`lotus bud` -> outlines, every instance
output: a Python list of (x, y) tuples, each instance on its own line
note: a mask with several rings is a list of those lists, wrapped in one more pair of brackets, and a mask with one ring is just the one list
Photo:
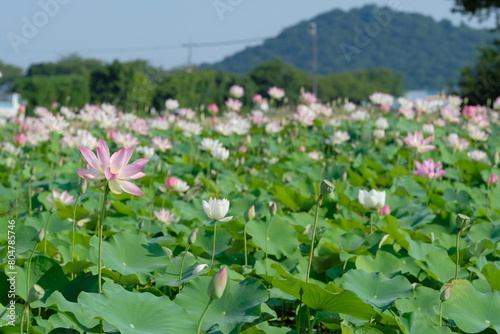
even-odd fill
[(334, 184), (327, 180), (323, 180), (320, 187), (320, 193), (322, 196), (326, 196), (330, 194), (334, 191), (335, 187), (335, 185)]
[(244, 216), (244, 217), (247, 222), (254, 219), (256, 215), (255, 211), (255, 207), (253, 204), (246, 212)]
[(45, 290), (40, 286), (37, 284), (35, 284), (29, 291), (28, 296), (26, 301), (29, 303), (32, 303), (39, 300), (43, 298), (45, 294)]
[(271, 216), (274, 216), (276, 214), (277, 210), (277, 206), (275, 202), (272, 202), (270, 205), (269, 210), (271, 214)]
[(86, 179), (83, 179), (83, 180), (80, 185), (81, 194), (83, 195), (86, 192), (88, 184)]
[(499, 178), (500, 177), (496, 174), (491, 174), (493, 175), (490, 175), (488, 179), (488, 183), (489, 185), (493, 185), (497, 183)]
[(451, 292), (452, 285), (450, 284), (449, 284), (445, 286), (445, 287), (441, 292), (440, 297), (441, 301), (447, 301), (449, 299)]
[(379, 209), (378, 210), (379, 213), (384, 216), (389, 215), (391, 212), (391, 207), (389, 205), (385, 205), (385, 206)]
[(465, 230), (469, 225), (470, 221), (470, 217), (467, 216), (462, 214), (458, 214), (456, 219), (456, 223), (458, 227), (459, 230)]
[(199, 229), (200, 228), (195, 228), (191, 233), (188, 238), (188, 244), (191, 245), (195, 243), (197, 235), (197, 233)]
[(498, 150), (496, 153), (495, 151), (494, 158), (494, 163), (496, 167), (499, 164), (500, 160), (500, 156)]
[(169, 177), (171, 176), (167, 177), (165, 181), (165, 185), (167, 189), (174, 189), (178, 182), (178, 180), (174, 177)]
[(221, 298), (223, 294), (226, 287), (227, 281), (227, 267), (223, 267), (219, 272), (214, 275), (209, 285), (208, 292), (209, 295), (211, 299), (217, 299)]
[(43, 227), (37, 234), (37, 237), (36, 238), (38, 242), (40, 242), (44, 239), (45, 231)]
[(197, 265), (193, 270), (192, 274), (195, 275), (199, 274), (202, 271), (209, 266), (206, 264), (199, 264), (201, 265)]

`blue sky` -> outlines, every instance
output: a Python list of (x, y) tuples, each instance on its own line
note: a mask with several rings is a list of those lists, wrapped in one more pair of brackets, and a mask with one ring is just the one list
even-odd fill
[[(407, 12), (416, 12), (431, 16), (437, 20), (448, 19), (455, 24), (466, 23), (476, 27), (480, 25), (475, 21), (469, 21), (467, 17), (451, 12), (453, 0), (398, 0), (376, 1), (357, 0), (347, 1), (316, 0), (312, 1), (280, 0), (124, 0), (117, 1), (89, 0), (40, 0), (26, 1), (2, 0), (0, 7), (0, 60), (25, 68), (31, 63), (53, 61), (74, 51), (85, 57), (90, 57), (111, 61), (115, 59), (126, 61), (140, 58), (148, 60), (154, 65), (169, 68), (187, 64), (187, 50), (181, 46), (188, 42), (199, 43), (236, 40), (275, 36), (282, 30), (303, 20), (308, 20), (321, 13), (337, 8), (345, 10), (367, 4), (376, 4)], [(218, 61), (250, 45), (257, 45), (258, 41), (248, 43), (214, 47), (194, 48), (192, 58), (195, 64)]]

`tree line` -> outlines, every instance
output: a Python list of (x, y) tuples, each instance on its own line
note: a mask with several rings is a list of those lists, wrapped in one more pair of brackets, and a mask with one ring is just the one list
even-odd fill
[[(127, 62), (114, 61), (109, 63), (94, 59), (86, 59), (76, 55), (69, 55), (56, 62), (32, 64), (24, 74), (17, 67), (0, 62), (0, 71), (9, 72), (0, 79), (0, 84), (4, 89), (19, 92), (28, 103), (29, 108), (36, 106), (49, 106), (54, 102), (71, 107), (79, 108), (87, 103), (98, 104), (106, 102), (114, 104), (125, 111), (148, 112), (152, 107), (163, 111), (165, 99), (172, 98), (177, 99), (182, 106), (193, 108), (214, 103), (222, 106), (229, 96), (229, 88), (235, 84), (245, 87), (246, 93), (242, 102), (250, 105), (253, 95), (260, 94), (266, 97), (268, 88), (275, 85), (286, 90), (288, 101), (294, 104), (298, 101), (301, 89), (312, 91), (311, 75), (278, 59), (260, 64), (245, 75), (234, 74), (209, 68), (195, 69), (191, 71), (181, 68), (168, 71), (154, 66), (143, 60)], [(401, 75), (384, 68), (373, 69), (329, 74), (318, 76), (318, 97), (325, 102), (341, 97), (359, 102), (367, 99), (375, 90), (395, 95), (404, 94), (404, 84)]]

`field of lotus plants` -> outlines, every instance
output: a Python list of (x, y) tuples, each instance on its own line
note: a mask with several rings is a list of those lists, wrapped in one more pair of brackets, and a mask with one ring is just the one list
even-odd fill
[(22, 106), (16, 115), (0, 115), (0, 251), (4, 262), (0, 270), (0, 333), (142, 333), (146, 334), (233, 333), (253, 334), (318, 333), (397, 334), (500, 333), (500, 210), (499, 161), (500, 99), (489, 106), (465, 106), (460, 97), (450, 96), (437, 101), (397, 99), (377, 92), (362, 106), (342, 99), (320, 103), (312, 93), (302, 92), (300, 101), (287, 101), (285, 91), (273, 86), (264, 96), (254, 95), (252, 105), (241, 105), (244, 87), (232, 86), (227, 104), (184, 108), (169, 98), (163, 111), (142, 118), (109, 105), (88, 105), (76, 111), (54, 103), (50, 109), (37, 107), (29, 117)]

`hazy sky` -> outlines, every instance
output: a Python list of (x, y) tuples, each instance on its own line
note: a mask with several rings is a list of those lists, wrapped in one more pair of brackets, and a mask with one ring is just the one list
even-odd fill
[[(91, 57), (110, 61), (114, 59), (124, 60), (144, 59), (167, 68), (186, 64), (187, 50), (181, 46), (189, 41), (200, 43), (237, 40), (276, 36), (280, 31), (303, 20), (308, 20), (321, 13), (337, 8), (345, 10), (369, 4), (388, 6), (399, 11), (423, 13), (439, 20), (446, 18), (457, 24), (463, 22), (478, 27), (478, 22), (469, 21), (467, 17), (450, 12), (454, 2), (450, 0), (390, 0), (376, 1), (356, 0), (346, 1), (318, 0), (308, 1), (286, 0), (124, 0), (117, 1), (89, 0), (40, 0), (26, 1), (2, 0), (0, 7), (0, 60), (26, 68), (32, 63), (54, 61), (75, 51), (85, 57)], [(257, 45), (258, 41), (248, 43), (213, 47), (193, 48), (192, 60), (196, 64), (220, 60), (250, 45)]]

